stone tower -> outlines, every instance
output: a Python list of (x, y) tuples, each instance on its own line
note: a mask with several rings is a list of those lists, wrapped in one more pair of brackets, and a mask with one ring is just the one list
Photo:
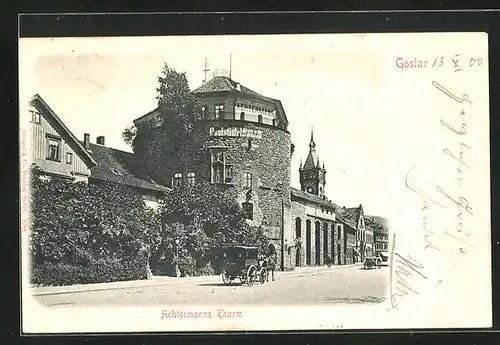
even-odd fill
[(311, 137), (309, 145), (309, 153), (304, 164), (301, 163), (299, 168), (300, 178), (301, 190), (318, 196), (323, 198), (325, 191), (325, 186), (326, 182), (325, 178), (326, 172), (325, 167), (320, 165), (320, 161), (316, 152), (316, 145), (314, 141), (313, 135), (313, 131), (311, 128)]

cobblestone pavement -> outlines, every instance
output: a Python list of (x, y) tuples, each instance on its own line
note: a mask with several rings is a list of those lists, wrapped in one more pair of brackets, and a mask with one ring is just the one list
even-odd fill
[(251, 287), (239, 284), (238, 279), (231, 285), (227, 286), (223, 284), (220, 276), (189, 278), (180, 278), (174, 281), (170, 280), (162, 285), (141, 286), (110, 290), (76, 292), (34, 296), (36, 300), (46, 306), (91, 306), (104, 305), (145, 306), (183, 304), (282, 304), (329, 304), (378, 303), (384, 301), (388, 285), (389, 267), (383, 267), (379, 269), (365, 270), (359, 266), (351, 266), (313, 271), (293, 272), (276, 272), (276, 281), (262, 284), (256, 283)]

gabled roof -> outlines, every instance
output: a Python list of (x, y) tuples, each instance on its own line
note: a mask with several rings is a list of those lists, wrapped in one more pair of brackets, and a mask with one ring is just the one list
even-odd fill
[(293, 187), (290, 187), (291, 195), (291, 196), (312, 202), (312, 203), (332, 208), (336, 211), (341, 208), (329, 200), (326, 200), (316, 195), (297, 189)]
[(356, 228), (357, 228), (357, 223), (358, 225), (360, 219), (363, 214), (363, 209), (361, 204), (360, 206), (352, 208), (347, 208), (343, 207), (340, 211), (342, 215), (345, 219), (350, 221), (354, 223)]
[(98, 163), (98, 165), (91, 169), (91, 174), (90, 178), (100, 180), (127, 185), (138, 188), (160, 192), (167, 191), (170, 189), (157, 183), (147, 176), (134, 173), (134, 157), (132, 153), (126, 152), (96, 144), (91, 143), (89, 146), (90, 153)]
[(97, 165), (97, 161), (89, 154), (82, 144), (66, 126), (62, 121), (48, 105), (39, 94), (35, 94), (30, 100), (29, 104), (37, 108), (40, 112), (40, 113), (59, 134), (77, 155), (81, 158), (88, 168), (91, 168)]
[(276, 105), (278, 113), (281, 115), (285, 123), (288, 124), (288, 120), (286, 114), (282, 105), (281, 101), (260, 94), (237, 82), (226, 76), (216, 76), (204, 84), (197, 88), (192, 91), (193, 94), (200, 95), (206, 93), (229, 92), (235, 92), (272, 103)]

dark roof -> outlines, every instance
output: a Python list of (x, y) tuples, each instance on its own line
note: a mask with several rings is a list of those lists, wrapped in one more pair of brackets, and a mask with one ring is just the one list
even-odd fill
[[(235, 81), (225, 76), (216, 76), (204, 84), (192, 91), (193, 94), (198, 94), (218, 92), (229, 92), (227, 91), (238, 92), (259, 99), (273, 103), (277, 106), (279, 112), (282, 116), (284, 121), (288, 123), (287, 117), (283, 107), (281, 101), (262, 95)], [(237, 85), (239, 85), (239, 89), (237, 89)]]
[(317, 167), (319, 167), (319, 158), (317, 154), (315, 149), (316, 145), (313, 138), (313, 132), (311, 129), (311, 135), (309, 147), (310, 147), (309, 153), (307, 157), (303, 167), (300, 168), (303, 169), (313, 169)]
[(385, 218), (378, 216), (373, 216), (365, 215), (366, 226), (371, 228), (376, 232), (387, 233), (388, 231), (388, 220)]
[(155, 108), (155, 109), (139, 117), (134, 120), (133, 121), (135, 125), (136, 123), (137, 122), (138, 122), (143, 119), (149, 116), (158, 112), (159, 110), (159, 108)]
[(344, 217), (345, 218), (351, 220), (357, 224), (359, 223), (359, 219), (363, 213), (362, 206), (361, 204), (360, 206), (351, 208), (345, 208), (345, 207), (341, 209), (341, 212)]
[(340, 207), (328, 200), (326, 200), (318, 196), (298, 189), (292, 187), (290, 189), (291, 191), (291, 195), (301, 199), (309, 201), (313, 203), (328, 207), (333, 208), (337, 211)]
[(48, 105), (38, 93), (32, 97), (30, 101), (30, 105), (37, 106), (41, 107), (41, 113), (46, 119), (65, 140), (66, 142), (71, 148), (84, 162), (89, 169), (97, 165), (97, 161), (87, 152), (82, 144), (66, 126), (62, 121)]
[(351, 228), (355, 230), (357, 227), (356, 223), (350, 219), (345, 218), (344, 214), (343, 214), (340, 212), (338, 212), (337, 215), (337, 220), (338, 220), (349, 226)]
[(304, 169), (313, 169), (319, 166), (319, 158), (314, 148), (311, 148), (305, 162), (303, 167), (301, 168)]
[(91, 169), (91, 174), (90, 178), (122, 184), (138, 188), (157, 191), (169, 191), (167, 187), (155, 183), (152, 179), (147, 176), (134, 173), (134, 157), (132, 153), (126, 152), (96, 144), (90, 144), (89, 148), (89, 152), (99, 164)]

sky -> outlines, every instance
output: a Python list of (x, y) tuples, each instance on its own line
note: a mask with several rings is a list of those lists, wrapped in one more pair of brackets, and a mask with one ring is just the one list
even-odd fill
[[(261, 94), (281, 100), (289, 121), (289, 130), (296, 150), (292, 158), (292, 186), (300, 188), (298, 170), (300, 159), (305, 160), (312, 128), (319, 158), (326, 164), (326, 196), (340, 206), (353, 207), (362, 204), (366, 214), (389, 217), (393, 216), (395, 200), (388, 201), (387, 196), (396, 181), (403, 185), (406, 171), (412, 164), (410, 158), (418, 160), (428, 156), (415, 147), (430, 147), (429, 141), (419, 140), (429, 134), (425, 125), (429, 118), (422, 118), (416, 107), (427, 107), (419, 99), (423, 94), (415, 84), (421, 82), (425, 73), (396, 69), (395, 58), (405, 53), (422, 51), (419, 46), (428, 49), (439, 47), (440, 41), (416, 37), (411, 42), (403, 37), (392, 37), (372, 35), (275, 35), (271, 36), (169, 37), (62, 39), (26, 39), (21, 46), (21, 97), (27, 99), (38, 92), (77, 137), (83, 139), (83, 134), (89, 132), (94, 143), (97, 136), (105, 135), (107, 146), (128, 151), (132, 150), (121, 139), (121, 131), (132, 124), (133, 120), (155, 108), (157, 79), (164, 63), (180, 72), (185, 70), (191, 90), (200, 86), (204, 78), (204, 65), (206, 57), (209, 65), (208, 79), (216, 68), (229, 69), (231, 55), (231, 71), (233, 79)], [(432, 58), (431, 53), (421, 58)]]

